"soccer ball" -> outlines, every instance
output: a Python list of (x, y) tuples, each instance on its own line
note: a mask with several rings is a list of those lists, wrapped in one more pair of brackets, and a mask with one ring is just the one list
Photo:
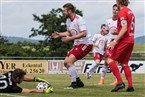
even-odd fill
[(44, 90), (50, 87), (51, 85), (45, 82), (39, 82), (37, 86), (35, 87), (39, 90)]

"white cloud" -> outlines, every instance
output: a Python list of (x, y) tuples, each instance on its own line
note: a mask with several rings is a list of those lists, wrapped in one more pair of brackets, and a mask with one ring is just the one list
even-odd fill
[[(11, 36), (17, 36), (24, 37), (28, 37), (32, 32), (30, 31), (32, 27), (36, 27), (37, 28), (39, 24), (33, 20), (33, 18), (32, 14), (36, 14), (39, 15), (48, 13), (52, 8), (59, 8), (63, 6), (63, 4), (68, 3), (65, 1), (63, 2), (3, 2), (2, 10), (2, 14), (3, 18), (2, 20), (3, 26), (2, 24), (3, 30), (2, 35)], [(98, 32), (102, 23), (105, 23), (107, 18), (110, 17), (111, 17), (112, 13), (111, 14), (112, 5), (116, 2), (73, 2), (74, 5), (79, 9), (83, 11), (84, 17), (88, 25), (89, 31), (93, 33)], [(145, 35), (143, 34), (144, 30), (144, 14), (145, 14), (144, 10), (144, 6), (143, 2), (131, 2), (130, 6), (129, 6), (133, 11), (135, 13), (136, 19), (136, 32), (138, 32), (134, 35), (137, 37), (138, 36)], [(39, 0), (30, 0), (32, 1), (41, 1)], [(42, 0), (45, 1), (47, 0)], [(39, 36), (38, 38), (40, 38)]]
[(3, 3), (3, 12), (2, 14), (3, 18), (2, 22), (3, 20), (3, 26), (2, 24), (3, 30), (2, 35), (11, 36), (16, 36), (27, 37), (33, 32), (30, 32), (31, 28), (34, 27), (38, 27), (38, 23), (33, 20), (33, 18), (32, 14), (36, 14), (39, 15), (48, 13), (51, 9), (52, 8), (54, 7), (54, 4), (46, 3), (48, 4), (44, 3), (17, 3), (19, 2), (15, 3), (14, 2), (12, 3)]

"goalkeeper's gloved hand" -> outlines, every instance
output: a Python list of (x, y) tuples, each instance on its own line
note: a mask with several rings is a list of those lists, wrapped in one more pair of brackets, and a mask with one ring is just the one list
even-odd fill
[(48, 93), (52, 93), (53, 91), (53, 87), (49, 87), (49, 88), (43, 90), (43, 93), (48, 94)]
[(51, 84), (49, 82), (45, 80), (38, 77), (34, 77), (34, 81), (39, 82), (45, 82), (49, 84)]

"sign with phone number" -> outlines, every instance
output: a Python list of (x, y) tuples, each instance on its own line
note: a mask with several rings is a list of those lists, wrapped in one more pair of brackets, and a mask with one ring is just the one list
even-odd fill
[(0, 74), (13, 70), (17, 68), (23, 69), (23, 70), (27, 72), (25, 73), (32, 74), (46, 74), (47, 72), (47, 67), (48, 61), (46, 60), (0, 60)]

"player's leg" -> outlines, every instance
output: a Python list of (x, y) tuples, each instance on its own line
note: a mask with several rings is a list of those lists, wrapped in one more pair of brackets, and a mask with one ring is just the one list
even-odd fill
[(102, 85), (103, 85), (105, 81), (106, 80), (104, 80), (108, 69), (108, 65), (106, 61), (106, 59), (105, 57), (104, 65), (101, 70), (101, 77), (99, 83), (97, 84)]
[(126, 91), (129, 92), (133, 92), (134, 90), (132, 83), (132, 76), (131, 71), (129, 66), (125, 64), (123, 64), (123, 68), (125, 75), (126, 78), (128, 82), (128, 87)]
[[(132, 50), (133, 48), (133, 44), (131, 43), (119, 42), (111, 52), (110, 54), (111, 54), (109, 57), (110, 61), (109, 59), (107, 63), (108, 63), (111, 70), (117, 79), (118, 83), (114, 89), (113, 88), (112, 92), (115, 92), (123, 88), (125, 88), (125, 84), (123, 82), (119, 72), (119, 69), (118, 69), (116, 64), (114, 60), (113, 62), (112, 59), (114, 59), (120, 63), (122, 64), (126, 64), (127, 66), (130, 57), (131, 55)], [(128, 83), (132, 84), (131, 83), (132, 83), (131, 72), (129, 68), (127, 67), (123, 67), (125, 74), (126, 78), (128, 79)], [(131, 85), (130, 84), (128, 88), (130, 88), (130, 86), (132, 87), (132, 85)], [(116, 53), (117, 51), (117, 55)], [(128, 91), (128, 89), (126, 90)]]
[[(108, 59), (106, 58), (105, 57), (104, 65), (101, 70), (101, 76), (100, 80), (98, 84), (101, 85), (103, 85), (105, 82), (105, 77), (108, 69), (108, 65), (106, 61)], [(118, 82), (116, 78), (114, 81), (115, 82), (113, 82), (109, 85), (116, 85)], [(119, 69), (119, 73), (120, 71), (122, 69)]]
[(104, 65), (101, 70), (101, 76), (100, 80), (98, 84), (100, 85), (104, 84), (105, 80), (104, 81), (108, 68), (108, 66), (107, 59), (109, 55), (110, 50), (109, 47), (107, 47), (104, 54), (105, 60), (104, 61)]
[[(84, 58), (92, 49), (93, 45), (91, 44), (81, 44), (78, 49), (79, 50), (79, 54), (77, 51), (77, 55), (75, 55), (78, 60)], [(81, 87), (84, 85), (80, 83), (78, 86)]]
[(107, 62), (112, 72), (116, 78), (118, 82), (118, 83), (115, 87), (115, 88), (110, 91), (112, 92), (116, 92), (121, 89), (125, 88), (125, 84), (124, 84), (121, 76), (119, 70), (117, 66), (119, 66), (117, 64), (113, 59), (109, 58), (108, 57)]
[(123, 58), (121, 61), (123, 64), (122, 65), (124, 72), (126, 78), (128, 82), (128, 87), (126, 91), (129, 92), (133, 92), (134, 90), (132, 82), (132, 74), (129, 66), (128, 65), (129, 60), (133, 49), (133, 44), (127, 44), (124, 52), (125, 52), (124, 60)]
[[(111, 83), (110, 85), (115, 85), (118, 84), (118, 82), (116, 78), (115, 79), (114, 82)], [(119, 72), (121, 72), (121, 69), (119, 69)], [(116, 61), (117, 62), (117, 61)], [(118, 63), (117, 64), (118, 64)]]
[(79, 87), (83, 87), (85, 85), (83, 83), (78, 76), (76, 69), (74, 65), (74, 61), (75, 62), (80, 59), (81, 59), (92, 50), (92, 45), (89, 45), (81, 44), (79, 45), (74, 47), (67, 55), (66, 59), (64, 63), (65, 66), (69, 71), (72, 82), (71, 86), (69, 87), (75, 88)]
[(102, 55), (98, 53), (93, 53), (94, 61), (94, 62), (86, 73), (86, 76), (88, 79), (91, 78), (92, 75), (96, 70), (100, 63), (102, 59)]
[(71, 80), (71, 86), (70, 84), (69, 88), (78, 88), (77, 82), (76, 81), (78, 80), (76, 80), (78, 77), (77, 71), (74, 65), (74, 62), (77, 61), (74, 55), (70, 54), (72, 55), (69, 55), (69, 57), (66, 57), (64, 63), (64, 65), (68, 70)]
[(118, 82), (116, 78), (114, 81), (115, 82), (110, 83), (110, 85), (116, 85)]

